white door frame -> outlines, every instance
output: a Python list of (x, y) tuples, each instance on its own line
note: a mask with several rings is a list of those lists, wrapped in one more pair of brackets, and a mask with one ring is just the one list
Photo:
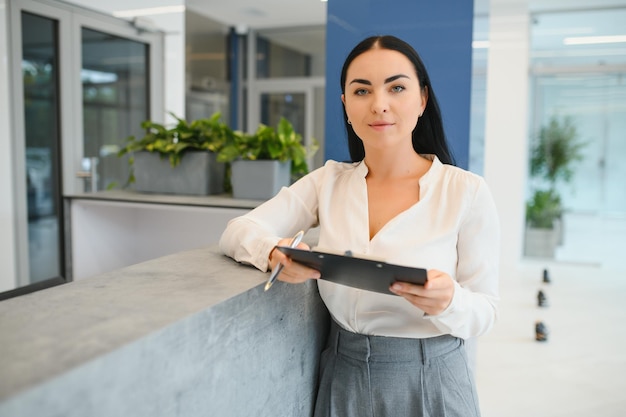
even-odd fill
[[(79, 74), (82, 67), (82, 46), (81, 31), (84, 27), (144, 43), (149, 45), (150, 49), (149, 57), (149, 73), (150, 119), (163, 121), (164, 117), (163, 104), (164, 89), (163, 58), (163, 41), (160, 34), (154, 33), (140, 32), (127, 21), (94, 13), (73, 14), (72, 30), (73, 34), (72, 38), (73, 42), (72, 47), (74, 59), (73, 66)], [(66, 142), (72, 142), (74, 149), (67, 149), (68, 155), (72, 155), (71, 164), (64, 164), (64, 194), (66, 195), (84, 191), (85, 182), (81, 179), (77, 178), (76, 173), (81, 170), (81, 163), (84, 156), (83, 141), (84, 128), (83, 123), (83, 102), (82, 81), (79, 76), (74, 76), (72, 82), (72, 103), (76, 106), (74, 114), (72, 130), (74, 134), (72, 135), (73, 139)]]
[(11, 42), (10, 63), (11, 95), (14, 104), (11, 109), (13, 124), (13, 166), (14, 190), (16, 257), (16, 285), (20, 287), (29, 284), (30, 280), (28, 238), (27, 184), (24, 175), (26, 171), (23, 84), (22, 70), (21, 66), (23, 53), (22, 46), (22, 37), (21, 14), (24, 11), (59, 21), (58, 34), (59, 57), (58, 62), (59, 86), (68, 86), (64, 88), (59, 88), (59, 109), (68, 109), (59, 113), (59, 133), (61, 138), (61, 152), (65, 153), (63, 138), (67, 135), (72, 123), (71, 88), (72, 82), (69, 70), (73, 64), (71, 51), (68, 47), (71, 43), (71, 14), (66, 10), (33, 0), (15, 0), (10, 3), (10, 34)]
[(10, 37), (9, 69), (12, 101), (11, 112), (13, 145), (13, 167), (12, 172), (14, 186), (13, 193), (15, 216), (15, 231), (16, 283), (18, 287), (29, 284), (27, 193), (27, 184), (24, 176), (25, 168), (25, 143), (23, 85), (22, 68), (22, 38), (21, 15), (23, 11), (58, 21), (59, 73), (59, 125), (61, 161), (62, 196), (83, 192), (85, 183), (76, 177), (76, 173), (80, 171), (83, 154), (83, 122), (81, 69), (82, 63), (81, 28), (86, 27), (150, 45), (149, 63), (150, 79), (150, 119), (157, 120), (164, 120), (163, 91), (164, 81), (163, 35), (159, 33), (148, 33), (137, 30), (130, 22), (110, 16), (65, 3), (47, 0), (8, 0), (10, 20), (8, 33)]

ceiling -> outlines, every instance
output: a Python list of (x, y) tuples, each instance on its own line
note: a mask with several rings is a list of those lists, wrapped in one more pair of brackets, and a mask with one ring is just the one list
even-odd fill
[(185, 0), (187, 8), (228, 25), (238, 27), (244, 30), (248, 28), (259, 29), (282, 27), (305, 26), (324, 25), (326, 21), (327, 3), (319, 0), (231, 0), (227, 1), (221, 0)]
[[(188, 9), (229, 26), (239, 27), (243, 30), (247, 28), (260, 29), (287, 27), (325, 25), (328, 2), (317, 0), (161, 0), (64, 0), (70, 3), (78, 4), (85, 7), (109, 13), (120, 11), (177, 5), (185, 5)], [(626, 7), (626, 0), (474, 0), (475, 15), (489, 15), (489, 9), (495, 5), (505, 7), (509, 5), (516, 6), (527, 1), (530, 12), (539, 12), (569, 10), (581, 10)]]
[[(581, 59), (590, 65), (598, 63), (624, 63), (626, 55), (626, 43), (606, 45), (600, 48), (596, 45), (588, 46), (567, 47), (562, 43), (565, 36), (577, 36), (626, 34), (626, 0), (525, 0), (474, 0), (475, 19), (474, 40), (487, 40), (489, 35), (489, 24), (488, 19), (490, 7), (518, 7), (526, 2), (531, 13), (535, 15), (532, 21), (531, 39), (533, 59), (543, 65), (551, 65), (551, 61), (558, 61), (562, 64), (580, 64)], [(314, 55), (325, 55), (325, 28), (327, 3), (318, 0), (203, 0), (186, 0), (187, 9), (201, 16), (205, 16), (230, 26), (238, 27), (242, 30), (250, 28), (260, 31), (274, 42), (296, 50)], [(590, 58), (588, 50), (592, 48), (598, 54), (597, 63)], [(195, 25), (188, 18), (188, 31), (193, 30)]]
[[(326, 23), (327, 2), (316, 0), (186, 0), (185, 4), (191, 10), (231, 26), (237, 26), (248, 27), (256, 29), (295, 26), (322, 25)], [(505, 6), (509, 5), (516, 6), (527, 1), (530, 12), (548, 12), (566, 10), (583, 10), (622, 7), (626, 7), (626, 0), (479, 0), (474, 0), (474, 9), (476, 15), (487, 15), (491, 6), (495, 4)]]
[[(328, 3), (320, 0), (109, 0), (105, 2), (97, 0), (69, 0), (70, 2), (108, 13), (119, 11), (185, 4), (188, 11), (185, 31), (189, 33), (224, 31), (227, 27), (233, 27), (242, 32), (252, 29), (259, 31), (266, 37), (279, 44), (300, 51), (312, 54), (324, 54), (325, 42), (325, 26)], [(554, 55), (554, 49), (565, 50), (562, 44), (562, 38), (576, 30), (586, 34), (626, 34), (626, 0), (525, 0), (474, 0), (475, 15), (477, 16), (475, 27), (475, 40), (486, 40), (488, 35), (488, 18), (490, 7), (518, 7), (526, 2), (531, 13), (541, 13), (541, 18), (533, 20), (533, 49), (546, 50), (546, 55)], [(625, 55), (626, 43), (611, 45), (612, 55)], [(574, 13), (560, 14), (555, 18), (550, 17), (561, 11), (577, 11)], [(614, 8), (624, 8), (619, 13), (612, 13)], [(543, 26), (548, 27), (545, 32)]]

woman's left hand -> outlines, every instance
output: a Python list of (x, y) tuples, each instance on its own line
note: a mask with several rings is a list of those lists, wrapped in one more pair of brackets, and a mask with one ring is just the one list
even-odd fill
[(442, 313), (451, 303), (454, 293), (455, 287), (452, 278), (447, 274), (441, 271), (435, 270), (429, 270), (427, 273), (427, 280), (424, 286), (402, 282), (396, 282), (390, 287), (390, 291), (398, 295), (403, 297), (415, 306), (419, 308), (429, 315), (436, 315)]

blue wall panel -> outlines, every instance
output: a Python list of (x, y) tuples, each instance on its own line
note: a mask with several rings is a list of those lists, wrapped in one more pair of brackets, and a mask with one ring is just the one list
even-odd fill
[(367, 36), (386, 34), (398, 36), (412, 45), (420, 54), (427, 68), (442, 111), (446, 131), (457, 165), (467, 169), (469, 158), (469, 137), (473, 8), (473, 0), (389, 0), (384, 2), (368, 0), (330, 0), (328, 4), (327, 34), (325, 152), (325, 159), (344, 160), (349, 159), (345, 129), (343, 125), (339, 82), (341, 67), (348, 53), (356, 44)]

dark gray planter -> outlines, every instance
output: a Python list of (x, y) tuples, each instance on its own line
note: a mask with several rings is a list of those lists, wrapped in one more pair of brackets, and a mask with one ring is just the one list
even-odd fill
[(231, 181), (233, 192), (233, 197), (237, 199), (243, 199), (266, 200), (271, 198), (277, 194), (283, 186), (289, 186), (291, 177), (291, 161), (261, 160), (252, 161), (246, 160), (236, 160), (231, 163)]
[(219, 194), (223, 192), (225, 164), (217, 162), (215, 153), (200, 151), (191, 151), (184, 154), (178, 166), (172, 167), (167, 157), (162, 159), (158, 153), (144, 152), (136, 152), (134, 164), (135, 184), (135, 190), (140, 192), (169, 194), (202, 195)]

